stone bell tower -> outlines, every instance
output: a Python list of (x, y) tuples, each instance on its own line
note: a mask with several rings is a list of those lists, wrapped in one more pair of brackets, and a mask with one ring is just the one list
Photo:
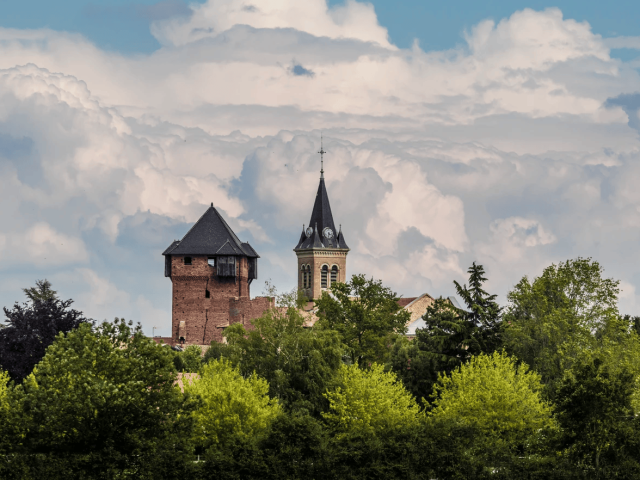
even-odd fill
[(308, 228), (303, 228), (299, 242), (294, 249), (298, 259), (298, 288), (311, 300), (320, 298), (323, 291), (330, 290), (333, 283), (340, 282), (346, 282), (346, 258), (349, 250), (341, 230), (336, 230), (324, 181), (323, 158), (325, 152), (322, 147), (318, 153), (321, 155), (321, 172), (320, 180)]

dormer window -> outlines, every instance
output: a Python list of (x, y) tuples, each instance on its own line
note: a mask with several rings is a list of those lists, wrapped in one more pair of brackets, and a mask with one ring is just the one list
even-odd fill
[(184, 259), (184, 265), (192, 265), (192, 257), (188, 256), (185, 256)]

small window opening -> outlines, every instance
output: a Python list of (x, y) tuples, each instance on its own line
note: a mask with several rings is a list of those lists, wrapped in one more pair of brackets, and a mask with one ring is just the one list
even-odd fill
[(208, 265), (212, 267), (215, 267), (215, 257), (208, 257)]
[(210, 298), (210, 291), (207, 289), (206, 288), (205, 294), (205, 298)]
[(328, 266), (323, 264), (321, 272), (321, 288), (328, 288)]
[(192, 265), (192, 257), (188, 256), (189, 257), (184, 257), (184, 264), (187, 265)]
[(337, 265), (333, 265), (331, 271), (331, 284), (333, 284), (337, 282), (338, 274), (338, 269)]

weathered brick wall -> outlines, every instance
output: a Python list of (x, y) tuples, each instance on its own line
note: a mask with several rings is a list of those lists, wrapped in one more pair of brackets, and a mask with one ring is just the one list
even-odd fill
[[(171, 279), (173, 285), (172, 312), (172, 335), (173, 343), (178, 343), (180, 322), (185, 322), (185, 344), (207, 345), (213, 340), (222, 341), (225, 326), (244, 320), (245, 324), (250, 325), (251, 320), (260, 316), (270, 305), (270, 299), (259, 297), (250, 301), (250, 285), (248, 281), (248, 263), (246, 258), (238, 258), (236, 277), (218, 277), (215, 268), (208, 265), (207, 256), (192, 256), (192, 265), (184, 265), (184, 256), (172, 256)], [(210, 293), (210, 298), (206, 298), (207, 289)]]

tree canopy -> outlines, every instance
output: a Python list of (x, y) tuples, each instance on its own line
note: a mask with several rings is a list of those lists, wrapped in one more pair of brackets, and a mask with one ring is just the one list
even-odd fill
[(299, 299), (291, 294), (286, 294), (277, 299), (280, 306), (266, 311), (261, 317), (252, 321), (254, 328), (247, 332), (242, 325), (236, 324), (226, 329), (227, 347), (220, 350), (220, 354), (238, 366), (243, 377), (255, 373), (269, 382), (269, 396), (278, 399), (286, 409), (304, 409), (317, 416), (326, 406), (326, 399), (322, 396), (332, 384), (342, 359), (344, 347), (337, 332), (321, 328), (306, 328), (304, 318), (297, 307)]
[(366, 368), (372, 363), (386, 361), (390, 345), (396, 335), (405, 333), (410, 316), (409, 312), (399, 307), (397, 294), (387, 287), (383, 286), (380, 280), (366, 279), (364, 275), (354, 275), (350, 282), (332, 284), (331, 293), (323, 292), (322, 297), (316, 301), (320, 325), (327, 329), (338, 331), (347, 349), (352, 363)]
[(621, 333), (628, 334), (628, 328), (620, 328), (620, 318), (617, 307), (618, 281), (603, 277), (603, 270), (599, 263), (588, 258), (578, 258), (547, 267), (540, 276), (531, 281), (525, 275), (507, 295), (508, 303), (504, 317), (505, 327), (504, 333), (506, 349), (540, 374), (544, 383), (549, 385), (547, 392), (552, 395), (558, 382), (562, 379), (563, 375), (585, 352), (597, 350), (604, 340), (615, 340)]
[(61, 301), (54, 296), (41, 300), (35, 292), (31, 303), (21, 305), (16, 302), (11, 310), (3, 308), (6, 319), (6, 327), (0, 330), (0, 367), (7, 371), (13, 380), (19, 382), (29, 374), (37, 363), (44, 357), (47, 347), (52, 344), (56, 336), (60, 333), (66, 333), (89, 321), (80, 312), (70, 308), (73, 300)]
[(429, 399), (433, 386), (440, 374), (450, 372), (475, 355), (482, 353), (491, 353), (500, 347), (502, 339), (501, 310), (495, 299), (496, 295), (489, 294), (482, 287), (487, 280), (483, 266), (474, 262), (469, 269), (469, 286), (453, 282), (457, 292), (466, 305), (466, 310), (453, 305), (449, 299), (439, 298), (429, 306), (423, 317), (426, 327), (417, 329), (415, 339), (410, 342), (400, 338), (394, 344), (390, 358), (390, 366), (398, 375), (413, 394), (420, 399)]
[(161, 453), (179, 458), (189, 448), (183, 433), (190, 430), (190, 413), (193, 407), (189, 396), (184, 396), (174, 385), (175, 374), (169, 349), (155, 344), (152, 340), (144, 337), (139, 326), (133, 329), (122, 320), (117, 319), (112, 323), (104, 323), (95, 330), (87, 322), (67, 334), (60, 333), (36, 368), (14, 392), (14, 415), (20, 416), (25, 436), (21, 442), (26, 450), (61, 456), (89, 456), (103, 468), (109, 470), (123, 468), (123, 462), (133, 468), (130, 462), (133, 456), (140, 467), (148, 459), (151, 467)]
[(539, 375), (530, 371), (525, 364), (517, 364), (516, 360), (499, 351), (490, 355), (482, 354), (473, 357), (448, 375), (442, 375), (434, 387), (434, 402), (430, 415), (442, 419), (457, 420), (472, 427), (490, 438), (503, 440), (505, 444), (515, 445), (522, 442), (538, 430), (551, 425), (551, 406), (540, 397), (541, 385)]
[(52, 289), (52, 284), (46, 279), (42, 280), (36, 280), (36, 286), (22, 289), (25, 294), (32, 303), (38, 301), (42, 302), (57, 299), (57, 292)]
[(223, 444), (233, 438), (240, 437), (246, 440), (257, 439), (264, 435), (269, 425), (280, 412), (280, 406), (276, 399), (271, 399), (268, 395), (269, 387), (268, 382), (254, 374), (245, 378), (225, 359), (211, 361), (204, 366), (200, 376), (185, 382), (185, 391), (199, 397), (203, 402), (193, 414), (195, 421), (195, 440), (197, 445), (205, 449), (214, 445)]
[(325, 394), (330, 404), (330, 410), (322, 415), (335, 431), (343, 435), (383, 435), (396, 428), (409, 426), (419, 420), (420, 410), (414, 399), (392, 372), (385, 372), (383, 365), (373, 364), (370, 369), (362, 370), (356, 365), (343, 365), (340, 369), (340, 386)]

